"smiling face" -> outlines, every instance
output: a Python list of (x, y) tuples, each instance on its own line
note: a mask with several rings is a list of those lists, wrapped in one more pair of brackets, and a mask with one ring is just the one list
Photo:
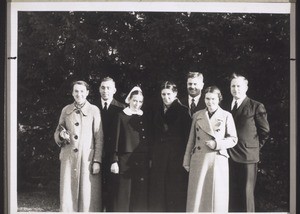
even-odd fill
[(191, 97), (195, 97), (199, 95), (201, 93), (201, 89), (202, 90), (204, 85), (203, 80), (201, 77), (197, 77), (193, 78), (188, 78), (187, 81), (187, 89), (188, 93)]
[(162, 99), (164, 104), (167, 106), (171, 105), (176, 98), (177, 96), (177, 92), (175, 92), (171, 89), (162, 89), (161, 94)]
[(134, 96), (133, 94), (129, 101), (129, 106), (132, 111), (136, 111), (140, 110), (143, 104), (143, 99), (144, 99), (143, 95), (139, 94), (135, 94)]
[(99, 89), (100, 94), (102, 99), (105, 101), (113, 99), (114, 94), (116, 93), (116, 89), (115, 84), (112, 80), (108, 80), (110, 81), (105, 81), (101, 82)]
[(247, 83), (242, 77), (238, 77), (231, 80), (230, 89), (232, 96), (237, 100), (246, 96), (246, 93), (248, 89)]
[(207, 108), (209, 112), (214, 112), (219, 106), (219, 102), (220, 102), (219, 98), (218, 93), (208, 92), (205, 95), (205, 103)]
[(85, 85), (76, 84), (73, 86), (73, 90), (72, 94), (76, 103), (81, 104), (82, 104), (86, 101), (87, 95), (88, 97), (89, 92), (86, 87)]

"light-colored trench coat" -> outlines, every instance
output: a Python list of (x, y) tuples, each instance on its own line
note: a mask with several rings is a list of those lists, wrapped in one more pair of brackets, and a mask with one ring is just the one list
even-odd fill
[[(91, 171), (92, 163), (95, 162), (101, 162), (102, 155), (103, 139), (102, 126), (99, 108), (94, 106), (87, 101), (80, 111), (76, 109), (73, 103), (63, 108), (59, 121), (59, 125), (61, 125), (69, 131), (71, 140), (69, 145), (62, 146), (59, 158), (61, 162), (60, 175), (60, 210), (64, 212), (75, 212), (79, 211), (86, 212), (101, 211), (101, 180), (100, 173), (93, 175)], [(62, 145), (62, 140), (59, 136), (60, 128), (58, 126), (54, 135), (55, 140), (58, 145)]]
[[(190, 166), (187, 203), (187, 212), (215, 212), (226, 213), (228, 212), (229, 190), (229, 177), (228, 160), (229, 156), (226, 149), (235, 146), (237, 142), (237, 136), (234, 121), (232, 115), (219, 107), (209, 120), (207, 109), (201, 110), (194, 114), (189, 138), (184, 158), (183, 166)], [(210, 149), (205, 143), (210, 140), (214, 140), (216, 143), (216, 149)]]

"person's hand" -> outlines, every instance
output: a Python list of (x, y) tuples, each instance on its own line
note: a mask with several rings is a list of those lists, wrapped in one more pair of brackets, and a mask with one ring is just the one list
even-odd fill
[(190, 166), (185, 165), (183, 166), (188, 173), (190, 170)]
[(216, 147), (216, 142), (213, 140), (208, 140), (207, 142), (206, 140), (206, 144), (205, 142), (206, 146), (207, 146), (211, 149), (213, 149), (213, 151)]
[(63, 129), (60, 133), (60, 137), (68, 142), (70, 142), (70, 135), (68, 131), (64, 130)]
[(118, 174), (119, 172), (119, 167), (117, 162), (116, 162), (112, 164), (111, 167), (111, 172), (115, 174)]
[(92, 174), (98, 174), (100, 171), (100, 163), (96, 162), (94, 162), (92, 166)]

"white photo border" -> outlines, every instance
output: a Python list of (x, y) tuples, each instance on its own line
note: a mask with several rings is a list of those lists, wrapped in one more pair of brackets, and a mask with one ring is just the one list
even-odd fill
[(109, 2), (104, 2), (11, 2), (7, 3), (7, 43), (6, 58), (7, 58), (5, 79), (6, 97), (5, 109), (7, 113), (5, 127), (6, 142), (5, 147), (6, 151), (5, 175), (6, 197), (6, 213), (13, 214), (17, 213), (17, 126), (17, 60), (13, 58), (16, 57), (18, 52), (18, 12), (23, 11), (100, 11), (104, 12), (127, 11), (162, 12), (195, 12), (218, 13), (262, 13), (285, 14), (290, 14), (290, 99), (290, 193), (290, 208), (289, 213), (296, 214), (296, 141), (296, 85), (296, 45), (295, 36), (296, 32), (295, 28), (296, 12), (296, 8), (295, 3), (284, 2), (276, 3), (269, 3), (261, 2), (257, 3), (251, 2)]

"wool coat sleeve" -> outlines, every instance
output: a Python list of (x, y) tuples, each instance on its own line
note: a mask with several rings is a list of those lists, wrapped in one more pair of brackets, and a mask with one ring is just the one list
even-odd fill
[(54, 139), (56, 143), (59, 147), (61, 147), (64, 140), (64, 138), (63, 140), (60, 136), (60, 132), (61, 132), (60, 126), (66, 127), (65, 121), (66, 113), (65, 114), (66, 106), (61, 112), (60, 119), (59, 117), (59, 122), (54, 134)]
[(225, 135), (223, 139), (215, 139), (216, 143), (216, 150), (221, 150), (234, 147), (237, 143), (237, 134), (235, 125), (234, 120), (231, 114), (229, 112), (226, 117), (225, 131)]
[(94, 142), (95, 148), (93, 161), (101, 163), (102, 161), (103, 143), (104, 145), (103, 134), (103, 130), (101, 118), (100, 111), (98, 107), (94, 106), (95, 107), (93, 111), (94, 115), (93, 128)]
[(113, 123), (113, 127), (115, 130), (113, 139), (112, 143), (113, 141), (113, 150), (114, 148), (113, 153), (114, 151), (112, 161), (114, 164), (114, 162), (118, 162), (119, 161), (118, 156), (119, 143), (121, 127), (121, 114), (119, 113)]
[(270, 128), (269, 127), (269, 123), (268, 123), (266, 110), (263, 104), (260, 103), (257, 107), (255, 112), (255, 116), (254, 118), (259, 138), (259, 144), (260, 148), (265, 144), (269, 137)]

